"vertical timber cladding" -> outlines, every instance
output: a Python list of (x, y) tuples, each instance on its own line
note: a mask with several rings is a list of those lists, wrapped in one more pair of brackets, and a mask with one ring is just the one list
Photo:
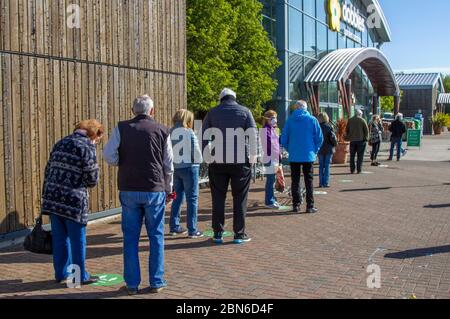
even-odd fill
[[(91, 210), (96, 212), (120, 207), (117, 193), (116, 170), (104, 164), (101, 152), (110, 132), (119, 120), (131, 118), (131, 103), (137, 94), (149, 94), (155, 101), (158, 120), (169, 126), (174, 110), (186, 107), (186, 95), (185, 72), (186, 67), (185, 0), (0, 0), (0, 234), (17, 231), (33, 225), (35, 218), (39, 213), (44, 170), (52, 146), (61, 138), (71, 133), (75, 124), (83, 119), (95, 118), (103, 123), (108, 133), (98, 152), (101, 174), (101, 183), (91, 193)], [(70, 28), (67, 23), (77, 8), (79, 8), (79, 28)]]

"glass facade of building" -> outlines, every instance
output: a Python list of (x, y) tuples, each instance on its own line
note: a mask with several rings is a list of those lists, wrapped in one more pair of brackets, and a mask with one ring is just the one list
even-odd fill
[[(279, 89), (270, 107), (277, 109), (281, 115), (288, 116), (288, 109), (297, 99), (307, 99), (306, 87), (303, 80), (317, 62), (329, 53), (338, 49), (349, 48), (377, 47), (376, 37), (367, 26), (363, 33), (342, 21), (341, 26), (341, 32), (332, 31), (329, 26), (327, 6), (330, 0), (261, 0), (264, 6), (263, 23), (278, 51), (279, 57), (283, 64), (276, 76), (279, 83)], [(366, 74), (361, 68), (356, 68), (351, 77), (357, 107), (367, 110), (371, 109), (373, 90), (372, 86)], [(327, 112), (334, 121), (343, 115), (339, 103), (337, 83), (321, 83), (320, 88), (320, 105), (322, 110)], [(341, 4), (345, 3), (354, 5), (364, 15), (367, 11), (361, 0), (340, 0)]]

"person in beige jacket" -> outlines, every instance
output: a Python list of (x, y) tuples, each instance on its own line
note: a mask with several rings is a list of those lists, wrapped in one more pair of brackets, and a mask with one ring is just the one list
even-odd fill
[[(369, 129), (366, 120), (362, 117), (364, 113), (360, 110), (356, 110), (356, 115), (349, 120), (347, 125), (346, 134), (346, 140), (350, 142), (350, 165), (351, 173), (354, 174), (356, 170), (358, 174), (362, 174), (362, 168), (363, 164), (364, 156), (369, 138)], [(356, 155), (357, 157), (357, 163), (355, 163)]]

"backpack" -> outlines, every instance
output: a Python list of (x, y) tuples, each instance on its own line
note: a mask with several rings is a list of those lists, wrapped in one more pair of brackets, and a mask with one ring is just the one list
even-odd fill
[(331, 130), (329, 136), (329, 140), (330, 146), (331, 144), (333, 148), (334, 148), (338, 146), (338, 142), (337, 137), (334, 131)]

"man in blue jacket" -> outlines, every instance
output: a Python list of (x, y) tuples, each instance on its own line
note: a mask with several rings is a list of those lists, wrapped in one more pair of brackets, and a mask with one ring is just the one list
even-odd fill
[(301, 170), (303, 169), (306, 189), (307, 213), (315, 213), (319, 211), (314, 207), (314, 188), (313, 184), (314, 176), (314, 163), (317, 159), (317, 155), (323, 143), (323, 135), (318, 120), (308, 112), (308, 105), (306, 101), (300, 100), (295, 105), (295, 110), (284, 127), (281, 139), (282, 146), (289, 152), (289, 160), (291, 168), (293, 207), (293, 211), (297, 213), (299, 212), (301, 202), (300, 185)]

